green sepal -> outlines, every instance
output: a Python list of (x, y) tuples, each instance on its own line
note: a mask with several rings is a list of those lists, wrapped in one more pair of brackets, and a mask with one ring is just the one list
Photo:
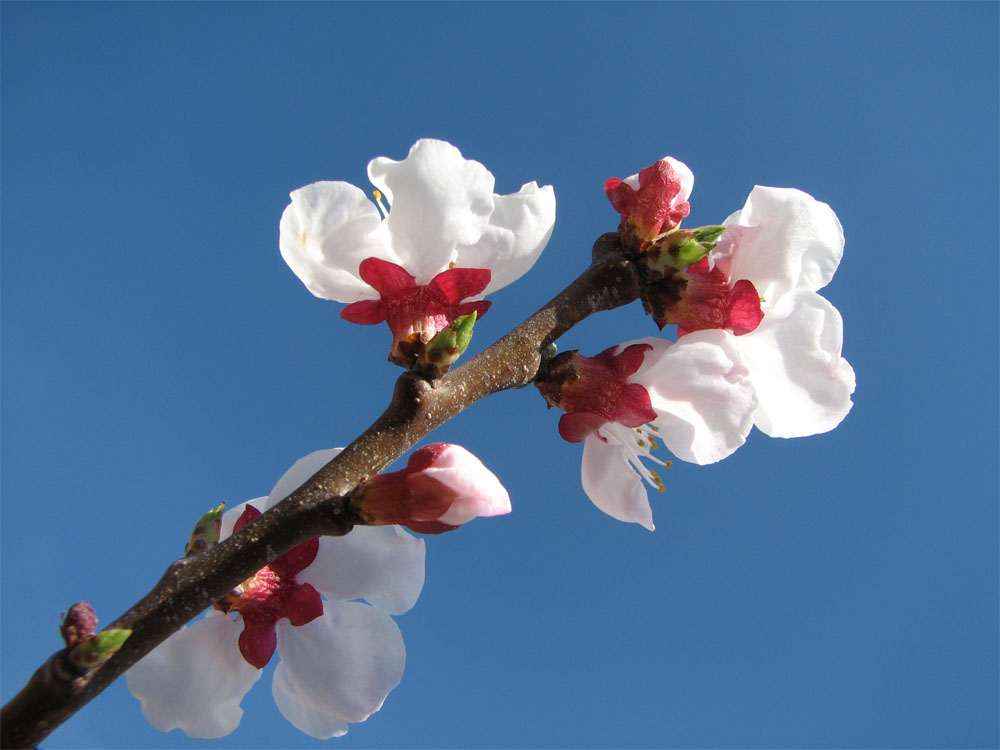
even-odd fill
[(694, 229), (692, 238), (695, 242), (702, 243), (716, 243), (727, 228), (725, 225), (708, 225)]
[(204, 551), (218, 543), (221, 526), (221, 519), (225, 503), (223, 503), (204, 514), (199, 520), (193, 530), (185, 547), (185, 557)]
[(478, 314), (474, 311), (469, 314), (458, 318), (450, 325), (438, 332), (431, 341), (427, 344), (414, 367), (415, 371), (428, 377), (435, 378), (443, 376), (467, 348), (471, 340), (475, 323)]
[(726, 228), (724, 225), (709, 225), (693, 229), (677, 229), (667, 235), (647, 249), (643, 255), (643, 260), (650, 269), (666, 275), (668, 269), (683, 271), (690, 265), (701, 260), (714, 248)]
[(129, 629), (107, 629), (74, 647), (69, 653), (68, 658), (80, 671), (85, 673), (108, 661), (114, 654), (118, 652), (124, 643), (131, 635), (133, 631)]

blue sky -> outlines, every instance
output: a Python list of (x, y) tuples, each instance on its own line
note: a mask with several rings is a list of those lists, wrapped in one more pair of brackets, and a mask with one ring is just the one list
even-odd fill
[[(317, 742), (293, 729), (273, 707), (268, 676), (247, 696), (242, 726), (216, 747), (990, 747), (998, 744), (997, 3), (421, 4), (2, 4), (2, 694), (5, 702), (58, 645), (58, 614), (87, 598), (106, 623), (135, 601), (180, 553), (192, 524), (206, 508), (263, 495), (300, 455), (348, 442), (382, 411), (398, 371), (385, 361), (388, 331), (344, 324), (338, 304), (312, 298), (277, 254), (278, 221), (289, 191), (317, 179), (343, 179), (368, 189), (364, 166), (374, 155), (402, 158), (417, 137), (443, 137), (494, 171), (500, 193), (533, 179), (556, 188), (558, 223), (549, 246), (529, 276), (495, 295), (470, 347), (477, 352), (533, 311), (585, 267), (593, 239), (618, 223), (601, 187), (670, 153), (694, 169), (691, 226), (718, 222), (740, 207), (753, 184), (798, 187), (833, 206), (846, 229), (845, 259), (825, 294), (845, 317), (845, 353), (859, 376), (853, 413), (832, 433), (786, 442), (755, 433), (735, 455), (711, 467), (675, 464), (654, 504), (655, 534), (597, 512), (579, 487), (580, 448), (559, 440), (556, 419), (533, 389), (500, 394), (462, 414), (431, 437), (467, 446), (500, 476), (512, 494), (514, 513), (428, 540), (427, 583), (417, 607), (399, 619), (408, 650), (407, 672), (380, 712), (339, 741)], [(207, 743), (152, 729), (120, 681), (52, 735), (43, 747), (204, 747)], [(637, 304), (584, 322), (559, 343), (588, 353), (656, 331)]]

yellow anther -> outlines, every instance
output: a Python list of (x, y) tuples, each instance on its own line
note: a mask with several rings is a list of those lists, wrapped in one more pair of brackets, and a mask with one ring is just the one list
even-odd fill
[(665, 493), (665, 487), (663, 484), (659, 484), (657, 488), (659, 492), (663, 493), (664, 491)]
[(667, 468), (668, 468), (672, 467), (673, 463), (672, 461), (668, 461), (663, 465)]
[(455, 268), (455, 262), (453, 261), (451, 262), (449, 262), (448, 266), (449, 270)]
[(639, 439), (638, 444), (640, 447), (645, 447), (646, 444), (644, 440), (640, 440)]
[(654, 425), (649, 425), (650, 428), (655, 432), (659, 432), (659, 430), (658, 426)]
[(382, 200), (383, 196), (383, 195), (379, 190), (375, 189), (374, 191), (373, 189), (373, 194), (376, 200)]

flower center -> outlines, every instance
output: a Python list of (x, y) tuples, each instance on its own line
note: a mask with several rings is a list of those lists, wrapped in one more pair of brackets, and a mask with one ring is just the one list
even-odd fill
[(660, 447), (656, 435), (658, 428), (652, 424), (647, 424), (637, 428), (628, 428), (616, 422), (608, 422), (600, 427), (597, 431), (597, 435), (605, 440), (609, 440), (621, 446), (625, 452), (629, 462), (646, 482), (661, 492), (665, 491), (664, 483), (657, 472), (649, 469), (643, 464), (643, 459), (647, 460), (666, 468), (672, 466), (672, 461), (663, 461), (651, 453)]
[[(319, 538), (314, 538), (296, 546), (250, 577), (215, 604), (215, 608), (227, 614), (239, 613), (244, 621), (244, 629), (239, 638), (239, 648), (246, 661), (257, 668), (263, 668), (270, 660), (277, 643), (275, 625), (279, 619), (286, 618), (295, 626), (304, 625), (323, 614), (323, 604), (319, 592), (310, 584), (296, 582), (296, 576), (313, 562), (319, 550)], [(261, 513), (252, 506), (248, 506), (233, 528), (235, 533)]]

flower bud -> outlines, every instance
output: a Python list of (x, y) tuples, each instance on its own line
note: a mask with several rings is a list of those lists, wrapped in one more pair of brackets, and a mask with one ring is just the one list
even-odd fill
[(68, 612), (64, 615), (60, 630), (63, 640), (67, 646), (73, 647), (92, 637), (96, 631), (97, 617), (89, 602), (83, 601), (72, 605)]
[(413, 452), (404, 470), (376, 476), (363, 483), (356, 491), (350, 507), (370, 525), (400, 524), (418, 532), (436, 534), (451, 530), (478, 516), (494, 516), (511, 512), (509, 495), (497, 477), (491, 472), (470, 452), (458, 445), (436, 443)]
[(642, 253), (648, 245), (675, 229), (691, 210), (688, 201), (693, 186), (694, 176), (686, 165), (671, 157), (666, 157), (625, 180), (610, 178), (605, 185), (605, 191), (614, 208), (621, 216), (620, 232), (626, 248)]
[(221, 519), (225, 503), (220, 503), (220, 505), (204, 514), (193, 529), (185, 548), (185, 556), (191, 556), (214, 546), (219, 540), (221, 525)]

